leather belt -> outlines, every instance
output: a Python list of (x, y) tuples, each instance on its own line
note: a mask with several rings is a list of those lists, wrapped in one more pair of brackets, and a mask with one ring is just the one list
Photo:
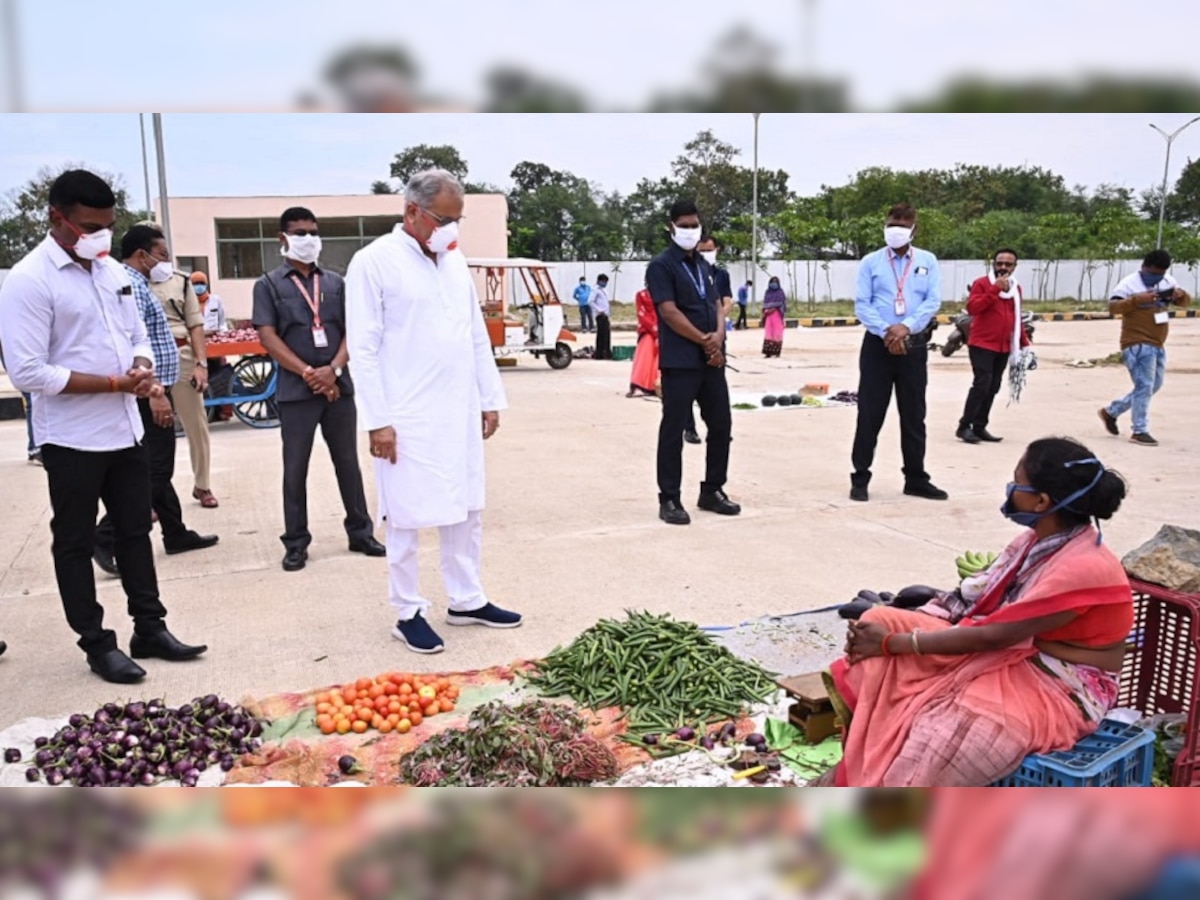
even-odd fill
[(191, 341), (187, 338), (174, 338), (176, 346), (181, 348), (189, 345)]

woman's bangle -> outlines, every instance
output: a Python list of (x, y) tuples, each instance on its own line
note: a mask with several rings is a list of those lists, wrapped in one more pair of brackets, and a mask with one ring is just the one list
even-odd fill
[(893, 656), (889, 649), (888, 644), (889, 639), (894, 636), (894, 633), (889, 633), (883, 637), (881, 644), (881, 650), (884, 658)]
[(110, 375), (108, 376), (109, 390), (110, 393), (114, 393), (118, 391), (118, 379), (114, 376)]
[(917, 655), (924, 655), (920, 649), (918, 639), (919, 629), (914, 629), (911, 633), (911, 639), (913, 648), (913, 652)]

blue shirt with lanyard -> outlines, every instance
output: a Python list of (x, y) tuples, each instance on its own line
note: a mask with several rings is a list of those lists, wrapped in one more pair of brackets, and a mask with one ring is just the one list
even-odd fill
[(928, 251), (910, 246), (903, 256), (896, 255), (890, 248), (884, 247), (865, 256), (859, 266), (855, 297), (855, 315), (870, 334), (883, 338), (890, 326), (903, 323), (913, 335), (924, 331), (941, 306), (940, 271), (937, 257)]

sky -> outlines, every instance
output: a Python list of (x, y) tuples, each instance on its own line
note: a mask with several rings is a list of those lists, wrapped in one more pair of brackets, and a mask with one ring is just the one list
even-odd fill
[[(508, 187), (510, 170), (521, 161), (539, 162), (585, 177), (610, 191), (630, 192), (641, 178), (665, 176), (686, 142), (705, 128), (742, 150), (741, 160), (752, 165), (753, 119), (749, 114), (634, 114), (542, 115), (420, 114), (399, 115), (259, 114), (164, 114), (162, 120), (169, 196), (317, 195), (367, 193), (373, 181), (386, 178), (393, 155), (418, 143), (455, 145), (470, 166), (469, 178)], [(809, 196), (824, 184), (843, 185), (860, 169), (878, 165), (900, 170), (950, 167), (959, 162), (988, 165), (1038, 165), (1062, 175), (1069, 186), (1111, 183), (1138, 191), (1160, 184), (1166, 141), (1147, 126), (1151, 121), (1170, 132), (1191, 118), (1183, 115), (959, 115), (865, 114), (828, 115), (766, 114), (759, 119), (759, 165), (787, 170), (793, 190)], [(145, 195), (138, 114), (0, 114), (0, 195), (23, 185), (41, 166), (77, 163), (122, 176), (133, 205), (144, 206)], [(1188, 158), (1200, 157), (1199, 122), (1174, 141), (1171, 164), (1172, 184)], [(145, 117), (152, 195), (158, 195), (150, 115)]]
[[(166, 3), (145, 7), (140, 16), (117, 15), (117, 8), (74, 0), (0, 0), (0, 36), (18, 49), (12, 66), (0, 66), (10, 100), (19, 94), (24, 110), (76, 110), (156, 107), (160, 110), (284, 108), (320, 83), (319, 72), (332, 53), (355, 43), (406, 47), (418, 63), (422, 89), (469, 103), (481, 98), (483, 73), (502, 60), (576, 87), (605, 109), (638, 110), (656, 90), (694, 87), (720, 36), (742, 26), (779, 48), (772, 64), (785, 71), (812, 71), (847, 83), (859, 108), (886, 109), (903, 100), (927, 96), (953, 76), (967, 72), (1004, 78), (1035, 76), (1067, 78), (1095, 72), (1200, 78), (1200, 57), (1192, 52), (1186, 37), (1200, 32), (1200, 5), (1193, 0), (1157, 0), (1152, 15), (1122, 0), (1007, 0), (998, 4), (965, 3), (960, 0), (760, 0), (740, 4), (719, 0), (690, 0), (686, 5), (640, 0), (606, 0), (602, 3), (565, 3), (560, 0), (459, 0), (455, 4), (398, 3), (393, 0), (290, 0), (286, 3), (209, 0), (202, 4)], [(80, 65), (73, 56), (86, 47), (85, 58), (105, 64)], [(140, 67), (149, 77), (128, 77)]]

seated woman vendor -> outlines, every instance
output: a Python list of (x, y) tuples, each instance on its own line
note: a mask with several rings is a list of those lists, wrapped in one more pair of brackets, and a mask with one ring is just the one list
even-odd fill
[(1028, 754), (1067, 749), (1092, 732), (1115, 703), (1126, 639), (1133, 625), (1132, 591), (1120, 561), (1103, 543), (1094, 521), (1111, 518), (1126, 495), (1126, 483), (1079, 443), (1068, 438), (1048, 438), (1029, 444), (1008, 487), (1002, 515), (1025, 529), (984, 572), (915, 611), (877, 606), (850, 624), (844, 658), (834, 663), (826, 677), (831, 697), (846, 727), (843, 762), (820, 779), (817, 785), (862, 786), (985, 786), (1014, 772)]

